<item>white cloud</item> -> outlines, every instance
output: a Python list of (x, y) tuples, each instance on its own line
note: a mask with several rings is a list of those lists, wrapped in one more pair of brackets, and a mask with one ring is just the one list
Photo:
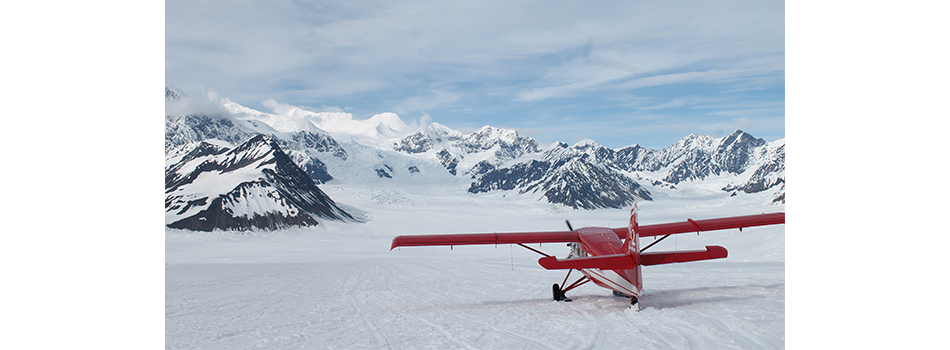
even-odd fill
[(212, 90), (208, 90), (205, 95), (193, 96), (186, 95), (174, 100), (167, 100), (165, 103), (165, 114), (174, 116), (187, 115), (229, 116), (231, 116), (230, 112), (224, 108), (217, 98), (217, 93)]
[(418, 124), (419, 128), (424, 128), (429, 126), (432, 122), (432, 118), (429, 114), (424, 111), (422, 111), (422, 115), (419, 120)]

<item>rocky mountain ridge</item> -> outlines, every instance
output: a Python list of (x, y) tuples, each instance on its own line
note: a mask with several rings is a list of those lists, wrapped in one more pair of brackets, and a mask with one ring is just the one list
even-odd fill
[(165, 178), (165, 190), (166, 223), (168, 227), (202, 231), (223, 230), (250, 230), (255, 229), (272, 230), (297, 226), (314, 226), (319, 224), (318, 219), (357, 221), (352, 215), (342, 209), (315, 185), (313, 180), (284, 153), (272, 136), (257, 135), (232, 149), (226, 143), (218, 141), (203, 141), (180, 148), (166, 159)]
[[(437, 123), (408, 128), (394, 114), (378, 115), (370, 120), (371, 126), (339, 115), (299, 118), (302, 112), (296, 110), (284, 115), (259, 112), (229, 102), (229, 110), (253, 111), (253, 115), (236, 113), (166, 115), (166, 155), (175, 154), (177, 149), (203, 140), (216, 139), (235, 145), (261, 134), (268, 135), (316, 183), (380, 183), (432, 179), (455, 179), (473, 194), (507, 191), (534, 197), (539, 200), (578, 209), (619, 208), (628, 206), (635, 200), (650, 200), (654, 197), (649, 191), (660, 187), (675, 191), (679, 187), (703, 183), (711, 179), (727, 182), (720, 187), (725, 197), (768, 191), (774, 192), (774, 203), (784, 203), (784, 140), (769, 142), (739, 130), (721, 138), (691, 134), (665, 149), (648, 149), (635, 145), (617, 149), (607, 148), (589, 139), (570, 146), (558, 143), (542, 149), (536, 141), (515, 131), (486, 126), (467, 135)], [(339, 125), (357, 125), (359, 133), (341, 134)], [(335, 134), (324, 131), (319, 121), (332, 119)], [(280, 124), (283, 131), (277, 131), (264, 121)], [(166, 91), (166, 99), (178, 93)], [(383, 137), (381, 130), (393, 135)]]

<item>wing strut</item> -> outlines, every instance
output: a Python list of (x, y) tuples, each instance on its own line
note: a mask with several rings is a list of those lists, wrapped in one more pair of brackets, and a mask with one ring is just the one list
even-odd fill
[(550, 257), (551, 256), (540, 251), (527, 246), (521, 243), (515, 243), (518, 244), (518, 245), (535, 252), (540, 254), (546, 257)]
[(566, 293), (566, 292), (585, 284), (590, 281), (587, 277), (588, 276), (583, 276), (569, 286), (568, 287), (563, 289), (562, 292)]
[(653, 242), (647, 246), (640, 250), (641, 253), (654, 245), (658, 243), (664, 239), (672, 235), (673, 234), (668, 234)]

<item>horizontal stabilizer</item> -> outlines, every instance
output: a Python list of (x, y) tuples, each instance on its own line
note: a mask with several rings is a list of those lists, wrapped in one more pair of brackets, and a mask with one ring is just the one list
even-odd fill
[(493, 244), (513, 244), (573, 242), (578, 242), (579, 240), (577, 233), (573, 231), (556, 231), (552, 232), (537, 232), (503, 233), (461, 234), (419, 235), (401, 235), (394, 238), (392, 243), (391, 250), (397, 247), (406, 246), (443, 246), (466, 245)]
[(625, 254), (615, 254), (613, 255), (608, 255), (580, 258), (575, 258), (560, 260), (553, 256), (545, 257), (539, 259), (539, 264), (546, 269), (582, 269), (586, 268), (609, 269), (631, 269), (636, 266), (632, 256)]
[(722, 258), (726, 258), (728, 254), (727, 250), (723, 247), (719, 246), (707, 246), (705, 251), (698, 250), (692, 251), (664, 252), (644, 253), (640, 255), (641, 261), (641, 265), (645, 266), (696, 261)]

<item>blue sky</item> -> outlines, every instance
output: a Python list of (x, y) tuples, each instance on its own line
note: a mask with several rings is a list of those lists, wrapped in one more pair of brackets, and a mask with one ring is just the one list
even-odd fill
[(558, 141), (572, 143), (587, 137), (613, 149), (637, 143), (648, 148), (662, 148), (691, 133), (723, 136), (738, 128), (769, 141), (785, 137), (785, 3), (775, 1), (659, 2), (619, 1), (595, 5), (574, 1), (528, 1), (511, 4), (460, 1), (450, 2), (412, 2), (176, 1), (165, 2), (165, 81), (189, 94), (202, 94), (210, 90), (248, 107), (268, 111), (261, 103), (268, 99), (313, 110), (343, 110), (362, 120), (378, 113), (395, 112), (408, 123), (427, 114), (436, 122), (465, 132), (487, 125), (516, 129), (544, 143)]

